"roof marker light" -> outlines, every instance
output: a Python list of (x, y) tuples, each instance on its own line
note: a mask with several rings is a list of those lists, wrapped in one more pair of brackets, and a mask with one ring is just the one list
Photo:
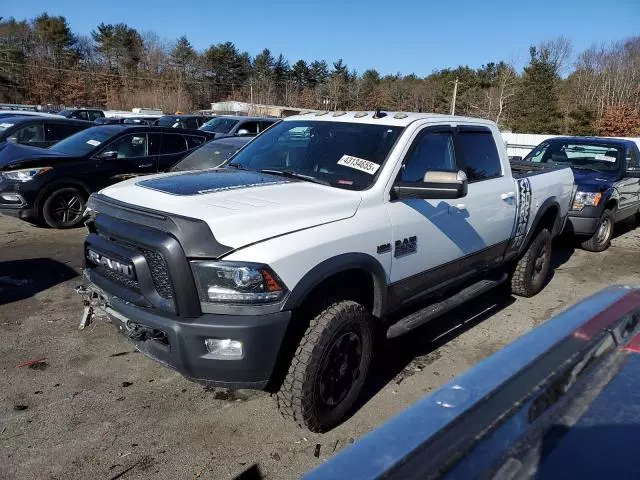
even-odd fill
[(338, 111), (334, 112), (332, 116), (335, 117), (337, 117), (345, 115), (347, 113), (344, 111)]
[(403, 119), (408, 117), (408, 114), (401, 112), (399, 112), (395, 114), (393, 118), (396, 119)]
[(318, 112), (314, 115), (318, 116), (322, 116), (325, 115), (329, 113), (328, 111), (320, 111), (322, 112)]
[(358, 112), (354, 114), (354, 118), (360, 118), (364, 117), (368, 115), (368, 112)]

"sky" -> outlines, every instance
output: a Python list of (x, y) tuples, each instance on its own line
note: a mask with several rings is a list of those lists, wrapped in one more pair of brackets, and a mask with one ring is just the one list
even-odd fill
[(411, 73), (424, 77), (435, 70), (463, 65), (476, 68), (491, 61), (509, 60), (519, 69), (528, 62), (530, 45), (562, 35), (570, 39), (575, 54), (595, 43), (608, 43), (640, 34), (640, 0), (535, 0), (453, 1), (431, 0), (404, 1), (321, 0), (270, 0), (245, 2), (213, 0), (104, 0), (100, 1), (74, 0), (23, 0), (4, 3), (0, 16), (30, 19), (43, 12), (66, 17), (75, 34), (88, 34), (100, 23), (125, 23), (141, 31), (153, 31), (169, 42), (185, 34), (197, 50), (203, 50), (211, 44), (232, 40), (241, 51), (247, 51), (253, 56), (268, 47), (276, 57), (281, 52), (292, 64), (298, 60), (326, 59), (330, 63), (342, 58), (349, 68), (361, 72), (374, 67), (382, 74)]

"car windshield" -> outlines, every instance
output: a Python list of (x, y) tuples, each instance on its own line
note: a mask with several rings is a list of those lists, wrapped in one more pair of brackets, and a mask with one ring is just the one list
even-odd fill
[(113, 127), (93, 127), (79, 132), (64, 139), (50, 147), (49, 150), (64, 154), (78, 156), (85, 155), (105, 142), (118, 133), (118, 130), (114, 130)]
[(207, 122), (200, 127), (200, 130), (202, 130), (214, 133), (220, 133), (224, 134), (229, 133), (234, 126), (238, 123), (238, 120), (229, 118), (216, 118)]
[(56, 114), (60, 115), (65, 116), (65, 117), (69, 115), (75, 111), (71, 109), (65, 109), (60, 111)]
[(218, 167), (221, 165), (237, 151), (241, 148), (241, 145), (224, 143), (219, 141), (212, 141), (207, 143), (190, 154), (186, 156), (183, 160), (176, 164), (171, 170), (176, 171), (198, 170)]
[(320, 121), (284, 121), (272, 127), (257, 137), (245, 148), (237, 154), (229, 165), (244, 169), (277, 171), (309, 178), (340, 188), (359, 190), (366, 189), (375, 181), (376, 175), (402, 131), (402, 127), (356, 123)]
[(604, 142), (594, 142), (558, 141), (551, 140), (541, 144), (526, 156), (523, 160), (538, 163), (550, 163), (568, 165), (577, 169), (584, 169), (602, 171), (614, 171), (618, 170), (623, 154), (623, 147)]

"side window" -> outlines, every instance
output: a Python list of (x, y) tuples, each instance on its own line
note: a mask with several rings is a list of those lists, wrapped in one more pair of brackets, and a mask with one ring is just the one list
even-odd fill
[(276, 122), (265, 121), (261, 121), (263, 122), (259, 122), (259, 131), (261, 132), (265, 130), (275, 123)]
[(58, 141), (63, 139), (79, 131), (79, 126), (71, 124), (53, 123), (45, 123), (44, 126), (45, 133), (45, 137), (46, 141)]
[(192, 118), (187, 118), (185, 122), (186, 128), (193, 129), (197, 129), (198, 127), (199, 126), (196, 118), (190, 117)]
[(195, 148), (201, 145), (205, 142), (205, 138), (203, 137), (187, 135), (185, 137), (187, 141), (188, 148), (190, 149)]
[(202, 117), (197, 117), (196, 120), (197, 128), (198, 128), (206, 122), (206, 121), (207, 120)]
[(438, 132), (430, 131), (424, 131), (414, 142), (403, 163), (400, 178), (401, 182), (422, 182), (426, 172), (435, 170), (446, 171), (455, 171), (455, 161), (453, 143), (453, 134), (449, 131)]
[(89, 121), (90, 120), (91, 120), (87, 111), (83, 110), (76, 112), (76, 116), (73, 118), (76, 118)]
[(148, 141), (148, 155), (159, 155), (161, 151), (161, 137), (162, 137), (160, 133), (147, 133)]
[(638, 154), (636, 150), (632, 147), (628, 149), (628, 151), (626, 157), (627, 168), (635, 168), (639, 167), (640, 159), (638, 158)]
[(28, 144), (32, 143), (43, 142), (44, 140), (43, 128), (42, 124), (38, 123), (39, 124), (33, 124), (27, 125), (21, 128), (14, 133), (10, 138), (15, 138), (17, 143), (24, 144)]
[(258, 131), (258, 123), (260, 122), (254, 121), (249, 121), (245, 122), (242, 122), (239, 126), (236, 131), (236, 135), (241, 130), (248, 130), (250, 136), (251, 135), (257, 135)]
[(101, 118), (101, 115), (96, 111), (88, 111), (88, 115), (90, 120), (93, 121), (98, 118)]
[(480, 181), (502, 176), (502, 169), (499, 154), (494, 141), (493, 136), (489, 130), (466, 131), (462, 130), (457, 134), (456, 139), (457, 146), (466, 166), (466, 172), (469, 182)]
[(124, 136), (116, 140), (107, 147), (107, 151), (117, 151), (117, 158), (132, 158), (143, 157), (147, 155), (146, 142), (146, 134), (133, 134)]
[(162, 139), (161, 154), (173, 154), (183, 152), (187, 149), (187, 145), (185, 140), (182, 135), (174, 134), (163, 134)]

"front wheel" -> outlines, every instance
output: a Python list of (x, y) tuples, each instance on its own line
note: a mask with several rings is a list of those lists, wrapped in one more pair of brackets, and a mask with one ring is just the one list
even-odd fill
[(84, 194), (78, 189), (74, 187), (64, 187), (49, 193), (44, 202), (42, 208), (42, 218), (49, 227), (60, 229), (71, 228), (80, 225), (83, 220), (83, 216), (86, 202)]
[(595, 252), (600, 252), (605, 250), (609, 247), (611, 239), (613, 235), (614, 225), (614, 216), (612, 210), (605, 210), (600, 218), (596, 231), (590, 238), (582, 242), (581, 243), (582, 248), (588, 251)]
[(550, 268), (551, 258), (551, 249), (552, 245), (550, 232), (546, 229), (541, 229), (527, 248), (524, 254), (515, 265), (511, 277), (511, 292), (519, 296), (526, 297), (531, 297), (540, 292), (544, 285)]
[(333, 302), (312, 319), (297, 349), (282, 386), (276, 397), (279, 410), (284, 417), (292, 420), (300, 426), (314, 432), (325, 432), (341, 422), (355, 403), (364, 383), (370, 363), (373, 349), (373, 335), (370, 315), (362, 305), (353, 301), (345, 300)]

